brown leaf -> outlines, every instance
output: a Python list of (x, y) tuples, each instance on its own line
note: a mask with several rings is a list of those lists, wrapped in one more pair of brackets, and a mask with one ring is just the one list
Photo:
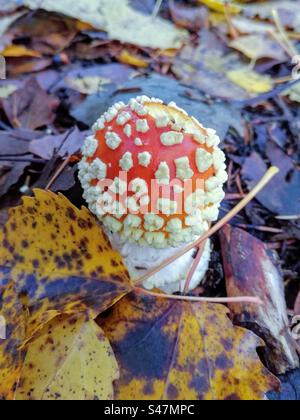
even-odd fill
[(187, 5), (182, 6), (173, 0), (171, 0), (169, 8), (170, 10), (171, 16), (173, 20), (177, 25), (185, 28), (192, 31), (197, 31), (207, 25), (209, 14), (207, 8), (203, 7), (187, 7)]
[(13, 126), (18, 128), (22, 127), (26, 128), (35, 129), (49, 124), (53, 122), (55, 118), (55, 110), (59, 104), (58, 100), (52, 96), (47, 94), (39, 85), (34, 77), (32, 77), (27, 81), (23, 87), (11, 95), (8, 99), (3, 102), (3, 107), (8, 119)]
[(249, 327), (265, 340), (267, 347), (264, 351), (264, 356), (269, 368), (276, 373), (284, 373), (299, 366), (299, 362), (294, 343), (289, 331), (289, 323), (284, 293), (283, 279), (271, 255), (261, 241), (240, 229), (231, 228), (228, 224), (220, 233), (226, 281), (227, 293), (229, 297), (248, 296), (258, 296), (263, 302), (262, 306), (247, 304), (232, 304), (230, 307), (234, 321), (241, 325)]
[(294, 310), (295, 315), (300, 315), (300, 291), (298, 294), (298, 297), (297, 297), (295, 305)]
[(116, 304), (105, 318), (98, 320), (111, 343), (120, 368), (120, 379), (115, 385), (116, 399), (140, 400), (224, 400), (228, 399), (259, 400), (264, 399), (267, 391), (277, 387), (277, 380), (262, 366), (255, 349), (262, 344), (260, 340), (250, 332), (233, 326), (227, 316), (226, 307), (219, 305), (174, 301), (142, 295), (131, 294)]
[(7, 193), (11, 187), (17, 183), (24, 173), (26, 168), (31, 164), (30, 159), (33, 155), (24, 155), (23, 157), (24, 161), (16, 162), (12, 162), (0, 161), (0, 197)]

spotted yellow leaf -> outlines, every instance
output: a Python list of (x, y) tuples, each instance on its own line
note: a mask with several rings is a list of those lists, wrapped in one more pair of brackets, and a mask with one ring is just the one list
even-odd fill
[(116, 399), (147, 400), (263, 400), (268, 391), (278, 386), (278, 380), (268, 372), (257, 355), (256, 348), (262, 344), (260, 339), (250, 332), (233, 325), (227, 316), (227, 310), (224, 306), (211, 304), (167, 300), (150, 296), (130, 294), (114, 306), (110, 315), (98, 321), (111, 343), (120, 368), (120, 380), (115, 384)]
[(64, 196), (36, 189), (34, 198), (25, 197), (22, 205), (10, 211), (9, 218), (4, 228), (0, 233), (0, 267), (6, 268), (0, 271), (0, 285), (11, 279), (15, 281), (17, 290), (23, 297), (24, 304), (29, 308), (30, 314), (27, 336), (29, 338), (43, 325), (61, 313), (71, 314), (88, 310), (91, 317), (95, 317), (101, 312), (109, 307), (131, 289), (131, 283), (126, 269), (119, 254), (112, 249), (99, 224), (86, 208), (78, 209), (69, 202)]
[(60, 316), (45, 326), (37, 338), (28, 344), (28, 350), (18, 387), (16, 393), (16, 400), (108, 400), (113, 398), (113, 383), (119, 376), (119, 370), (110, 344), (94, 321), (86, 319), (84, 315), (70, 317)]
[(228, 71), (226, 75), (232, 82), (246, 90), (249, 93), (253, 93), (258, 94), (268, 92), (274, 87), (274, 83), (271, 77), (267, 75), (263, 75), (256, 72), (246, 67), (242, 68)]
[(8, 400), (13, 399), (16, 387), (19, 381), (21, 371), (26, 353), (21, 347), (26, 335), (27, 312), (24, 310), (23, 305), (18, 295), (14, 282), (10, 282), (0, 288), (0, 316), (1, 314), (0, 324), (0, 400)]

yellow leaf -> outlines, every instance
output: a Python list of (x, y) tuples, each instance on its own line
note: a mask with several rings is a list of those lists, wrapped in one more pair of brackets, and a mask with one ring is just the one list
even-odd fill
[(258, 94), (268, 92), (274, 87), (274, 83), (272, 78), (267, 75), (263, 75), (256, 72), (246, 67), (235, 70), (232, 70), (227, 72), (226, 74), (229, 79), (230, 80), (237, 85), (241, 87), (250, 93), (254, 93)]
[(85, 207), (79, 210), (68, 201), (64, 196), (36, 189), (34, 198), (24, 197), (22, 205), (10, 210), (9, 219), (0, 235), (0, 267), (6, 267), (6, 276), (15, 281), (16, 286), (30, 312), (30, 317), (27, 332), (28, 339), (46, 323), (61, 313), (71, 314), (88, 310), (91, 316), (95, 317), (118, 300), (132, 288), (127, 271), (119, 254), (113, 250), (97, 221)]
[(300, 83), (299, 83), (297, 84), (296, 84), (284, 92), (283, 95), (285, 95), (289, 97), (292, 101), (300, 103)]
[(285, 52), (281, 46), (267, 34), (263, 33), (258, 33), (254, 34), (241, 36), (237, 38), (230, 42), (229, 46), (241, 52), (246, 56), (253, 60), (257, 60), (263, 58), (269, 58), (279, 60), (286, 61), (287, 58)]
[(233, 326), (227, 315), (227, 309), (222, 305), (173, 301), (147, 296), (130, 294), (113, 307), (111, 314), (99, 323), (110, 341), (120, 368), (120, 380), (115, 384), (116, 399), (143, 400), (222, 400), (228, 399), (255, 400), (263, 400), (268, 391), (278, 386), (278, 380), (265, 369), (257, 355), (256, 348), (262, 345), (261, 340), (249, 331)]
[(215, 11), (223, 13), (227, 12), (233, 14), (239, 14), (242, 9), (238, 5), (233, 3), (232, 1), (224, 0), (198, 0), (199, 2), (204, 4), (211, 9)]
[[(14, 398), (16, 385), (18, 384), (26, 352), (21, 350), (21, 346), (26, 336), (26, 330), (27, 312), (24, 310), (13, 282), (9, 282), (5, 287), (0, 287), (0, 313), (1, 317), (0, 354), (0, 400), (10, 400)], [(6, 277), (6, 270), (0, 268), (1, 280)]]
[(129, 50), (123, 50), (119, 56), (118, 55), (118, 60), (123, 63), (126, 64), (128, 64), (137, 67), (143, 68), (147, 68), (148, 67), (148, 63), (144, 60), (128, 51)]
[(97, 76), (86, 76), (84, 77), (79, 77), (75, 78), (67, 77), (65, 79), (66, 84), (73, 89), (81, 93), (86, 95), (90, 95), (103, 91), (103, 85), (108, 84), (111, 82), (109, 79), (103, 77)]
[(38, 338), (30, 342), (19, 385), (16, 392), (16, 400), (108, 400), (113, 398), (113, 383), (119, 376), (119, 370), (111, 347), (103, 333), (95, 323), (82, 316), (65, 317), (60, 316), (44, 327)]
[(28, 49), (24, 46), (20, 45), (10, 45), (6, 47), (5, 48), (0, 55), (2, 55), (7, 58), (27, 57), (34, 57), (39, 58), (43, 56), (38, 52), (33, 50)]

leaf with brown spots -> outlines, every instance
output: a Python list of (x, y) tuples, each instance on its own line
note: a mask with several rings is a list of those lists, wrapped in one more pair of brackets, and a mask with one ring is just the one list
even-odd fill
[(39, 335), (29, 346), (20, 381), (16, 393), (16, 400), (108, 400), (113, 398), (113, 383), (119, 376), (119, 370), (110, 344), (94, 321), (86, 319), (83, 315), (76, 315), (71, 317), (61, 316), (46, 325)]
[[(18, 383), (24, 360), (26, 354), (20, 347), (25, 338), (27, 313), (25, 312), (16, 292), (15, 284), (13, 282), (9, 282), (5, 287), (3, 285), (0, 289), (0, 312), (1, 316), (0, 323), (0, 400), (8, 400), (13, 398), (16, 387)], [(4, 273), (1, 272), (2, 277)]]
[(264, 368), (257, 355), (256, 348), (262, 345), (262, 341), (252, 333), (238, 327), (234, 327), (227, 316), (226, 308), (220, 305), (159, 299), (155, 297), (131, 294), (116, 304), (109, 315), (98, 321), (112, 345), (120, 368), (120, 380), (115, 384), (116, 399), (140, 400), (138, 399), (155, 400), (189, 399), (194, 400), (224, 400), (228, 399), (255, 400), (263, 400), (268, 391), (277, 387), (278, 381)]
[(4, 266), (6, 274), (0, 277), (0, 285), (6, 282), (8, 278), (15, 281), (17, 292), (23, 296), (23, 300), (29, 309), (30, 315), (27, 335), (28, 339), (42, 326), (58, 315), (64, 313), (71, 314), (88, 310), (91, 317), (95, 317), (109, 307), (132, 289), (129, 277), (120, 255), (112, 249), (107, 239), (96, 220), (85, 207), (79, 210), (70, 203), (64, 196), (36, 189), (34, 198), (25, 197), (21, 206), (10, 210), (8, 222), (0, 233), (0, 268)]

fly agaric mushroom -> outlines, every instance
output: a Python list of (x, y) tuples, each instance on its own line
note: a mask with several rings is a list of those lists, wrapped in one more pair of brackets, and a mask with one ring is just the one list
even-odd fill
[[(220, 142), (215, 130), (203, 127), (195, 118), (190, 116), (173, 102), (166, 105), (159, 99), (142, 96), (132, 100), (126, 105), (120, 102), (111, 107), (93, 126), (93, 135), (86, 138), (82, 151), (83, 158), (79, 164), (79, 175), (84, 191), (84, 197), (90, 209), (102, 222), (114, 247), (122, 254), (132, 277), (138, 277), (178, 251), (179, 248), (202, 236), (209, 228), (210, 224), (218, 218), (220, 204), (224, 197), (223, 185), (227, 180), (225, 156), (218, 146)], [(158, 274), (147, 280), (144, 286), (149, 289), (157, 287), (170, 293), (181, 290), (194, 257), (194, 250), (175, 261), (176, 266), (167, 267)], [(199, 285), (207, 270), (210, 257), (210, 242), (207, 241), (200, 263), (190, 284), (191, 289)]]

